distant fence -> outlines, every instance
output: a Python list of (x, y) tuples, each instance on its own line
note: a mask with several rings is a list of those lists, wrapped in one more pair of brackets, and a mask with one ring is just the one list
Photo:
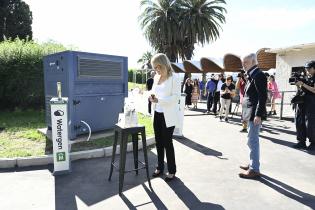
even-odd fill
[[(280, 105), (279, 119), (281, 120), (284, 118), (294, 118), (294, 112), (292, 108), (291, 100), (292, 98), (296, 93), (296, 91), (279, 91), (281, 94), (281, 98), (280, 103), (278, 102), (273, 103), (276, 105)], [(270, 97), (268, 101), (267, 100), (267, 105), (268, 105), (272, 106), (271, 105)]]

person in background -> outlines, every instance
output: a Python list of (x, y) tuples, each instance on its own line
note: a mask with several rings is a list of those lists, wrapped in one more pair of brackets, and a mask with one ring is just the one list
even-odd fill
[[(241, 71), (238, 76), (238, 79), (236, 83), (236, 89), (239, 89), (240, 102), (238, 103), (242, 104), (245, 93), (245, 88), (247, 80), (247, 75), (246, 75), (244, 70), (241, 70)], [(242, 130), (239, 132), (247, 132), (247, 122), (245, 120), (241, 119), (242, 121)]]
[(262, 120), (266, 119), (266, 114), (267, 88), (267, 79), (263, 72), (258, 68), (257, 63), (258, 65), (256, 54), (252, 53), (243, 58), (243, 65), (244, 69), (249, 77), (245, 89), (245, 94), (243, 100), (243, 108), (247, 109), (243, 111), (244, 115), (243, 118), (247, 117), (249, 130), (248, 135), (248, 142), (247, 144), (250, 150), (250, 160), (249, 164), (240, 166), (241, 169), (246, 170), (238, 175), (242, 178), (252, 179), (260, 177), (260, 151), (259, 134), (262, 122)]
[(197, 109), (197, 106), (200, 95), (199, 95), (200, 93), (198, 80), (196, 78), (193, 83), (193, 87), (191, 100), (194, 107), (192, 108)]
[[(296, 81), (296, 85), (299, 91), (301, 91), (305, 94), (304, 97), (304, 103), (296, 104), (296, 116), (295, 120), (296, 124), (297, 136), (298, 143), (293, 146), (294, 148), (301, 149), (306, 149), (310, 151), (315, 151), (315, 60), (307, 62), (304, 66), (308, 76), (307, 81), (304, 82), (300, 81)], [(307, 137), (309, 141), (309, 146), (306, 145), (306, 141)]]
[(221, 93), (220, 91), (221, 99), (221, 107), (219, 116), (221, 121), (223, 118), (223, 112), (225, 108), (225, 121), (228, 122), (228, 116), (231, 103), (232, 99), (235, 95), (235, 86), (232, 82), (232, 76), (228, 76), (226, 79), (225, 83), (221, 86)]
[(199, 80), (198, 78), (199, 88), (199, 101), (203, 100), (202, 99), (203, 93), (205, 89), (205, 84), (203, 80), (199, 81)]
[[(151, 71), (150, 73), (150, 77), (146, 82), (146, 89), (147, 91), (151, 91), (153, 85), (154, 79), (153, 79), (155, 75), (155, 71)], [(151, 108), (152, 104), (150, 100), (148, 100), (148, 112), (151, 116)]]
[(190, 78), (187, 78), (186, 82), (185, 83), (185, 88), (184, 93), (186, 93), (185, 103), (186, 107), (186, 108), (190, 108), (189, 106), (193, 103), (191, 102), (192, 92), (192, 88), (193, 90), (192, 82)]
[(179, 124), (178, 120), (178, 116), (179, 108), (178, 103), (180, 99), (181, 87), (180, 81), (177, 75), (174, 73), (169, 60), (165, 54), (160, 53), (153, 56), (151, 60), (152, 67), (156, 70), (157, 74), (154, 78), (154, 83), (152, 89), (152, 93), (149, 99), (153, 104), (154, 111), (153, 118), (153, 125), (154, 129), (157, 152), (158, 160), (158, 164), (152, 176), (157, 177), (163, 175), (164, 167), (164, 152), (166, 152), (167, 164), (168, 169), (168, 173), (165, 179), (166, 182), (172, 181), (175, 178), (176, 170), (175, 156), (172, 137), (175, 127)]
[(213, 100), (216, 88), (216, 80), (214, 78), (214, 74), (212, 74), (210, 79), (207, 81), (206, 85), (207, 101), (207, 112), (205, 113), (210, 113), (211, 108), (213, 103)]
[(223, 78), (223, 74), (219, 74), (218, 77), (218, 78), (216, 82), (217, 86), (216, 84), (216, 90), (214, 94), (213, 103), (213, 112), (216, 116), (217, 114), (217, 106), (219, 102), (219, 111), (221, 107), (220, 100), (220, 94), (221, 88), (224, 82)]
[(271, 104), (271, 109), (269, 113), (267, 114), (270, 115), (276, 115), (275, 102), (275, 100), (281, 98), (281, 95), (278, 89), (277, 83), (275, 82), (275, 78), (272, 74), (270, 77), (269, 75), (268, 90), (270, 93), (271, 100), (270, 98)]

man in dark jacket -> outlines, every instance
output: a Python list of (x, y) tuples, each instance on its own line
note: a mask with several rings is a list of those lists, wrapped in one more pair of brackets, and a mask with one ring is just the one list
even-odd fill
[(260, 176), (260, 164), (259, 160), (260, 156), (259, 139), (259, 134), (262, 120), (264, 120), (266, 116), (267, 85), (267, 79), (263, 72), (258, 68), (257, 63), (257, 59), (256, 54), (250, 54), (243, 59), (243, 66), (249, 77), (248, 81), (245, 88), (245, 95), (242, 103), (247, 103), (248, 110), (250, 110), (249, 115), (249, 120), (248, 124), (249, 128), (248, 137), (248, 146), (250, 150), (250, 161), (249, 165), (239, 167), (246, 171), (239, 174), (240, 178), (256, 178)]

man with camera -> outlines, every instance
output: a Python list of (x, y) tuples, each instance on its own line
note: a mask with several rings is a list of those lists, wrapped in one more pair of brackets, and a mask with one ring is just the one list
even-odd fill
[[(294, 148), (302, 149), (315, 150), (315, 60), (308, 62), (304, 66), (308, 76), (304, 78), (306, 79), (301, 79), (297, 78), (297, 82), (295, 84), (298, 88), (298, 92), (300, 93), (299, 97), (294, 97), (300, 99), (292, 102), (296, 104), (296, 121), (297, 137), (298, 143), (294, 145)], [(307, 148), (306, 144), (306, 139), (308, 137), (310, 144)]]

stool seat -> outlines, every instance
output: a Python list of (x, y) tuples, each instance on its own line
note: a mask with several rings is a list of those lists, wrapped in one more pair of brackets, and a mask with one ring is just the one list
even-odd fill
[[(109, 177), (108, 179), (110, 182), (113, 171), (113, 167), (119, 169), (119, 195), (121, 195), (123, 187), (124, 178), (124, 174), (126, 173), (135, 171), (138, 176), (138, 170), (142, 169), (146, 169), (147, 178), (149, 183), (150, 188), (152, 189), (149, 174), (148, 161), (146, 141), (145, 126), (130, 127), (126, 128), (120, 126), (120, 125), (116, 124), (114, 128), (115, 138), (114, 138), (111, 164)], [(133, 150), (134, 162), (134, 169), (126, 171), (125, 169), (128, 138), (130, 134), (132, 137)], [(144, 158), (145, 162), (144, 163), (138, 160), (138, 135), (142, 135), (141, 136), (143, 147)], [(120, 151), (119, 168), (115, 164), (115, 157), (119, 133), (120, 135)], [(139, 162), (143, 167), (137, 167)]]

